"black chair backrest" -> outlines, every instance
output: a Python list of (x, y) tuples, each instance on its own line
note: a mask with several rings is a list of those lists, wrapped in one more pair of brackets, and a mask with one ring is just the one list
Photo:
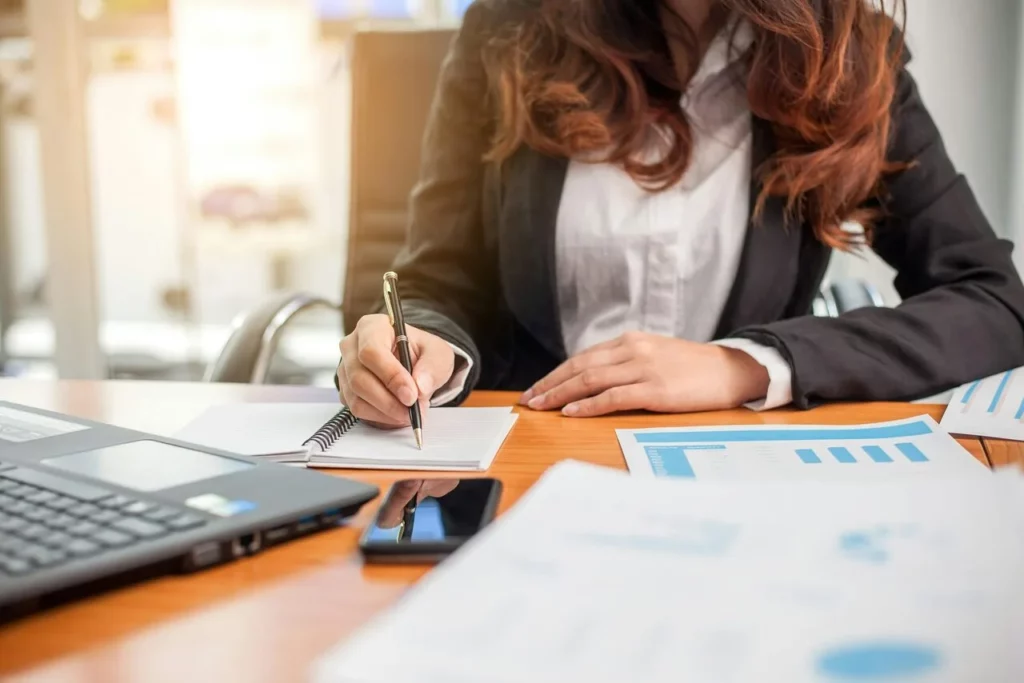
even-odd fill
[(377, 308), (382, 300), (381, 277), (390, 267), (406, 237), (409, 195), (418, 179), (422, 140), (441, 65), (454, 35), (452, 30), (358, 31), (354, 37), (352, 64), (351, 171), (348, 250), (342, 309), (346, 330), (351, 330), (359, 318)]

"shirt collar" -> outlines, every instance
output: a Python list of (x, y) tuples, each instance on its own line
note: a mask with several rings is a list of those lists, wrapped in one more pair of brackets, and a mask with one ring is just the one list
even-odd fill
[(692, 94), (702, 89), (704, 85), (730, 68), (741, 58), (754, 41), (754, 32), (752, 26), (745, 20), (733, 17), (719, 32), (710, 44), (700, 65), (687, 87), (687, 92)]

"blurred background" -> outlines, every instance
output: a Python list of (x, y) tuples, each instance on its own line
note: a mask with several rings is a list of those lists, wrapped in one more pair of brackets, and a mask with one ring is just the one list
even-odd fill
[[(0, 0), (0, 376), (201, 380), (233, 332), (238, 316), (276, 294), (301, 291), (340, 302), (349, 240), (353, 96), (351, 47), (358, 32), (380, 30), (413, 32), (457, 26), (468, 0)], [(914, 57), (912, 68), (956, 163), (968, 177), (997, 233), (1018, 240), (1024, 227), (1024, 14), (1021, 0), (908, 0), (908, 41)], [(336, 311), (303, 314), (281, 338), (268, 381), (330, 385), (342, 324)], [(836, 258), (830, 277), (867, 277), (892, 304), (891, 272), (868, 254)]]

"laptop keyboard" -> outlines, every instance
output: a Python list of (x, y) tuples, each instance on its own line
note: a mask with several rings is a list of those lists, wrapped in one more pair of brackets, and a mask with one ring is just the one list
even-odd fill
[(0, 463), (0, 575), (20, 576), (82, 558), (88, 558), (166, 535), (199, 527), (206, 522), (203, 518), (174, 507), (132, 498), (89, 484), (84, 484), (47, 473)]

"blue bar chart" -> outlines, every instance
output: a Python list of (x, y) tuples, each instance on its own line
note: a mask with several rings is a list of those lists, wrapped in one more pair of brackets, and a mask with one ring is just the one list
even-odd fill
[[(643, 476), (694, 479), (848, 479), (857, 480), (903, 476), (926, 476), (954, 471), (983, 475), (988, 470), (943, 430), (928, 416), (888, 423), (854, 426), (740, 426), (728, 428), (692, 428), (618, 431), (619, 441), (631, 472)], [(986, 405), (992, 402), (992, 397), (986, 397)]]
[(954, 393), (941, 423), (944, 428), (955, 434), (1024, 440), (1024, 370), (1018, 368), (973, 381), (962, 386)]

